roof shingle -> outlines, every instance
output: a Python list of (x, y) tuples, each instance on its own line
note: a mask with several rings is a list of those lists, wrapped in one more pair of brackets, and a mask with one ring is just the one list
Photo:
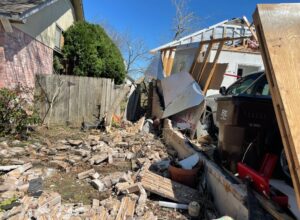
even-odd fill
[(20, 16), (28, 11), (37, 7), (41, 4), (46, 2), (48, 0), (1, 0), (0, 3), (0, 13), (2, 16), (11, 17), (20, 17)]

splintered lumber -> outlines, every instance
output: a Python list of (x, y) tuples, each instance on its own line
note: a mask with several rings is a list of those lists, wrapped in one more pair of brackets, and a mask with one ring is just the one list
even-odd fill
[[(201, 87), (203, 91), (204, 95), (210, 87), (211, 83), (214, 82), (215, 75), (215, 71), (218, 67), (217, 62), (225, 42), (249, 38), (250, 37), (244, 37), (232, 38), (226, 37), (224, 38), (220, 38), (203, 41), (200, 42), (199, 47), (194, 58), (190, 71), (190, 73), (194, 78), (201, 86), (202, 83), (205, 87)], [(215, 44), (218, 44), (218, 48), (214, 57), (214, 59), (212, 65), (208, 66), (208, 62), (211, 50), (214, 48)], [(204, 51), (204, 56), (202, 61), (200, 58), (200, 54)], [(206, 79), (203, 79), (204, 73), (208, 72)], [(207, 43), (208, 44), (207, 48), (203, 51), (204, 47)]]
[(248, 27), (252, 35), (257, 42), (258, 40), (257, 35), (253, 27), (251, 27), (251, 25), (246, 16), (243, 16), (243, 19), (246, 24)]
[(200, 193), (196, 190), (194, 189), (179, 183), (163, 177), (156, 174), (150, 171), (146, 171), (143, 175), (141, 179), (142, 186), (148, 191), (169, 199), (173, 201), (182, 203), (187, 204), (191, 202), (192, 201), (199, 201), (200, 199)]
[(266, 72), (266, 74), (270, 89), (274, 108), (284, 147), (297, 199), (298, 207), (300, 207), (300, 118), (300, 61), (300, 27), (300, 3), (295, 4), (259, 4), (253, 16), (256, 29), (259, 41)]
[(132, 219), (131, 218), (133, 217), (135, 209), (135, 205), (136, 201), (130, 199), (130, 198), (126, 196), (125, 198), (124, 196), (121, 202), (120, 208), (117, 215), (116, 220)]

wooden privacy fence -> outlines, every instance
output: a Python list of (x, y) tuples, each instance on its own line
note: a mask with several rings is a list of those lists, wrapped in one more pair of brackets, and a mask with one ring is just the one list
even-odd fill
[(121, 89), (116, 89), (112, 79), (103, 78), (83, 77), (60, 75), (37, 75), (36, 78), (35, 88), (36, 104), (41, 117), (44, 121), (44, 123), (57, 124), (63, 125), (64, 124), (71, 124), (77, 126), (81, 125), (82, 122), (95, 122), (99, 118), (103, 117), (105, 113), (109, 111), (111, 105)]

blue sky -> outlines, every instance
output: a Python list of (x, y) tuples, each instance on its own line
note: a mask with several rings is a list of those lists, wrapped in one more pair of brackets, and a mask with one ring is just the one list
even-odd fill
[[(108, 24), (118, 31), (123, 32), (129, 32), (132, 37), (142, 39), (145, 41), (149, 49), (155, 48), (156, 47), (171, 40), (172, 37), (171, 32), (173, 18), (175, 14), (175, 10), (170, 0), (84, 0), (85, 18), (91, 22), (104, 22)], [(199, 0), (189, 0), (189, 9), (200, 17), (202, 21), (199, 29), (209, 26), (224, 20), (236, 17), (240, 17), (246, 15), (249, 20), (252, 20), (252, 14), (255, 9), (257, 3), (282, 3), (286, 1), (282, 0), (265, 0), (261, 1), (249, 0), (213, 0), (209, 1)], [(291, 2), (298, 2), (296, 1), (288, 1)]]

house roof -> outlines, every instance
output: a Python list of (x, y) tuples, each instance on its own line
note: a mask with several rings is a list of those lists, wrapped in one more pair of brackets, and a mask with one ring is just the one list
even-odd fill
[[(0, 3), (0, 18), (4, 18), (15, 21), (19, 21), (24, 22), (26, 18), (36, 13), (44, 8), (60, 0), (1, 0)], [(77, 20), (84, 20), (84, 14), (83, 9), (82, 0), (71, 0), (71, 2), (74, 8), (75, 14)]]

